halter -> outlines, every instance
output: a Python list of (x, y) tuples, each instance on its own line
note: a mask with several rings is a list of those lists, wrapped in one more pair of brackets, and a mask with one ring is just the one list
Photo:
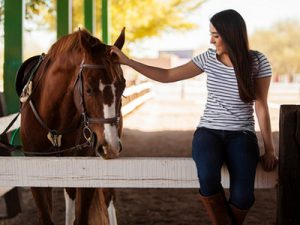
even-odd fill
[(84, 100), (83, 87), (83, 72), (84, 68), (95, 69), (105, 69), (106, 71), (106, 67), (104, 65), (90, 64), (85, 64), (84, 61), (82, 61), (78, 75), (76, 80), (75, 81), (74, 86), (75, 88), (78, 81), (78, 85), (79, 83), (78, 89), (80, 96), (80, 100), (81, 112), (84, 120), (84, 124), (88, 126), (91, 123), (105, 124), (118, 125), (118, 124), (120, 120), (120, 103), (118, 103), (118, 107), (116, 111), (116, 115), (115, 117), (107, 118), (92, 118), (87, 115), (86, 108)]
[(75, 92), (77, 87), (80, 96), (80, 100), (81, 114), (83, 119), (82, 126), (83, 124), (82, 134), (86, 141), (84, 143), (75, 145), (75, 146), (65, 149), (60, 149), (61, 143), (62, 135), (66, 134), (78, 129), (78, 127), (71, 129), (62, 130), (58, 130), (50, 129), (46, 124), (41, 118), (32, 101), (31, 96), (29, 98), (29, 104), (34, 114), (34, 115), (38, 122), (44, 129), (48, 131), (48, 135), (47, 136), (50, 141), (53, 145), (54, 151), (46, 152), (28, 152), (22, 151), (26, 154), (33, 155), (51, 155), (55, 154), (59, 155), (64, 152), (69, 151), (78, 151), (88, 147), (93, 147), (94, 141), (94, 136), (92, 131), (88, 125), (92, 123), (103, 124), (109, 124), (118, 126), (120, 119), (120, 113), (121, 101), (119, 101), (116, 110), (116, 117), (106, 118), (102, 117), (98, 118), (89, 117), (86, 108), (84, 100), (83, 85), (83, 72), (84, 68), (93, 69), (106, 69), (105, 65), (89, 64), (85, 64), (83, 59), (76, 79), (74, 83), (74, 90)]

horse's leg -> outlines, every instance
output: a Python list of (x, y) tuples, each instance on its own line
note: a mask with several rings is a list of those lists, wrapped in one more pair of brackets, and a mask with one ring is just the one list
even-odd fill
[(95, 189), (93, 188), (77, 188), (76, 191), (76, 203), (75, 216), (75, 220), (74, 225), (89, 225), (88, 219), (89, 211), (91, 208), (91, 203), (94, 196)]
[(66, 212), (65, 219), (65, 225), (73, 225), (75, 218), (75, 207), (76, 189), (74, 188), (66, 188), (65, 190), (64, 188), (65, 206), (66, 209), (65, 214)]
[(117, 219), (116, 212), (114, 204), (116, 196), (115, 191), (113, 188), (104, 188), (103, 190), (102, 188), (107, 208), (108, 213), (109, 223), (111, 225), (117, 225)]
[[(110, 201), (110, 199), (106, 199), (105, 192), (104, 194), (103, 189), (99, 189), (99, 188), (95, 190), (95, 193), (93, 198), (89, 212), (89, 225), (116, 225), (116, 223), (112, 223), (110, 219), (109, 218), (106, 201)], [(106, 194), (112, 194), (110, 193), (106, 192), (108, 193)], [(109, 196), (106, 197), (110, 198)]]
[(52, 188), (45, 188), (35, 187), (31, 187), (32, 194), (36, 204), (38, 212), (38, 215), (39, 225), (53, 225), (52, 218), (51, 220), (52, 210)]

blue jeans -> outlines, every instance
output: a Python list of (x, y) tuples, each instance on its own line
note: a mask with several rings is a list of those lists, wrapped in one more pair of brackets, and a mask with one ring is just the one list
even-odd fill
[(230, 195), (229, 202), (240, 209), (249, 209), (254, 202), (254, 187), (256, 168), (259, 158), (259, 149), (256, 135), (250, 131), (231, 131), (210, 129), (201, 127), (195, 131), (192, 144), (192, 155), (197, 167), (197, 172), (200, 184), (201, 191), (200, 193), (205, 196), (210, 196), (222, 191), (221, 178), (221, 169), (224, 162), (227, 166), (230, 177)]

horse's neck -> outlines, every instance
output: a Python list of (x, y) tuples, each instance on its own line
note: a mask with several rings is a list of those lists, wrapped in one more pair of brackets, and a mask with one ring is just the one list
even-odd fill
[[(78, 122), (80, 116), (76, 109), (73, 98), (73, 90), (71, 84), (74, 78), (66, 76), (69, 74), (57, 74), (54, 76), (46, 73), (44, 78), (42, 82), (38, 86), (35, 95), (35, 101), (36, 107), (40, 115), (45, 121), (48, 124), (53, 124), (57, 129), (60, 128), (60, 129), (68, 127), (77, 122)], [(58, 79), (63, 77), (63, 75), (65, 79)]]

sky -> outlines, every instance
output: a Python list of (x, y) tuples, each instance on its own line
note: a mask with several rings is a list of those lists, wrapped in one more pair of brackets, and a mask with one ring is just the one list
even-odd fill
[(220, 11), (227, 9), (233, 9), (239, 12), (246, 22), (249, 35), (251, 35), (256, 29), (268, 28), (273, 24), (281, 20), (294, 19), (300, 22), (300, 0), (207, 0), (200, 8), (189, 16), (188, 20), (195, 23), (199, 26), (196, 30), (184, 32), (174, 32), (161, 35), (161, 37), (147, 39), (130, 46), (133, 56), (140, 57), (154, 57), (157, 55), (157, 51), (162, 50), (195, 49), (209, 47), (209, 20), (211, 16)]

